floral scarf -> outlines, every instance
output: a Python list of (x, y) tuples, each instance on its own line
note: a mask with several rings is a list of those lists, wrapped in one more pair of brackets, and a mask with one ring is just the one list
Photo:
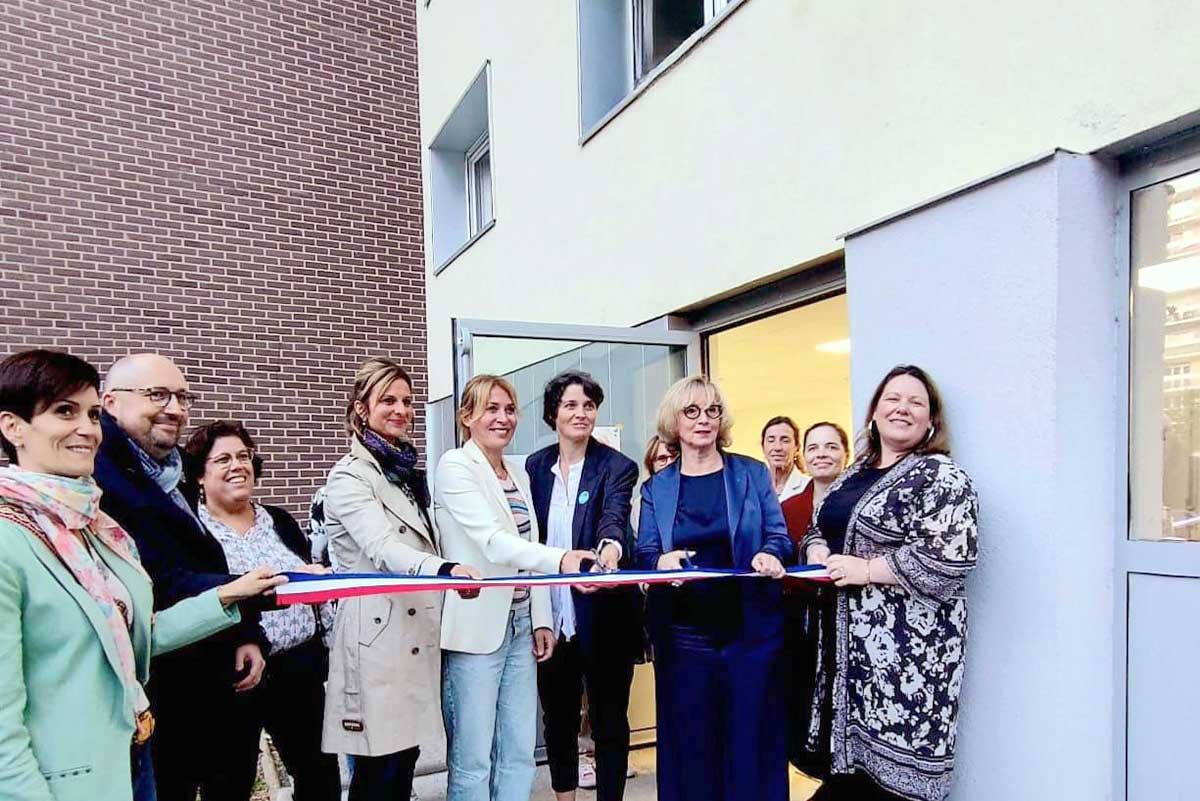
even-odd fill
[(378, 463), (388, 481), (401, 487), (423, 512), (428, 509), (430, 502), (430, 494), (425, 471), (417, 467), (419, 456), (415, 447), (410, 442), (404, 441), (394, 444), (370, 429), (365, 427), (360, 440)]
[(115, 642), (123, 680), (134, 693), (135, 715), (149, 708), (148, 699), (137, 677), (135, 656), (129, 629), (100, 567), (87, 548), (72, 531), (83, 531), (97, 539), (150, 581), (140, 562), (134, 541), (117, 523), (100, 509), (101, 490), (91, 477), (78, 479), (39, 473), (10, 466), (0, 468), (0, 502), (16, 506), (40, 529), (41, 539), (48, 544), (99, 608)]

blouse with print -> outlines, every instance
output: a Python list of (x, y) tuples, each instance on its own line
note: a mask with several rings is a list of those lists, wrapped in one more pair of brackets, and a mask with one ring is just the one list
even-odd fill
[[(291, 571), (303, 566), (305, 562), (287, 547), (276, 532), (273, 519), (261, 504), (254, 504), (254, 524), (243, 535), (212, 516), (204, 505), (199, 506), (199, 516), (202, 523), (221, 545), (226, 557), (230, 572), (235, 574), (244, 573), (264, 565), (280, 572)], [(316, 619), (312, 608), (304, 604), (295, 604), (279, 610), (263, 612), (261, 623), (274, 654), (307, 642), (316, 632)], [(329, 602), (320, 605), (321, 622), (326, 631), (332, 631), (334, 612)]]

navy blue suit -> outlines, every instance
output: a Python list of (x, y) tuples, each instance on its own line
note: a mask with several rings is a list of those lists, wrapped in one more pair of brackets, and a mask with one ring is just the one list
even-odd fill
[[(645, 652), (642, 634), (642, 598), (637, 586), (604, 589), (591, 594), (572, 591), (577, 636), (568, 641), (560, 641), (551, 658), (538, 666), (538, 686), (544, 712), (545, 738), (553, 789), (559, 793), (575, 789), (578, 779), (578, 740), (582, 689), (586, 682), (589, 714), (596, 749), (597, 801), (619, 801), (623, 795), (629, 748), (628, 704), (634, 664)], [(590, 550), (608, 538), (622, 543), (622, 568), (633, 564), (634, 543), (629, 524), (632, 492), (638, 476), (637, 464), (616, 450), (590, 438), (576, 496), (567, 500), (574, 504), (571, 548)], [(555, 477), (551, 470), (560, 456), (557, 443), (532, 454), (526, 460), (534, 511), (544, 543)]]
[[(651, 635), (655, 646), (659, 801), (786, 801), (788, 794), (782, 650), (783, 618), (780, 581), (757, 578), (697, 582), (680, 587), (652, 586), (648, 602)], [(754, 555), (765, 551), (786, 564), (793, 562), (794, 547), (765, 465), (742, 455), (724, 454), (721, 477), (681, 477), (680, 459), (643, 484), (636, 562), (641, 569), (656, 569), (659, 556), (674, 549), (695, 549), (697, 520), (704, 522), (703, 567), (732, 567), (749, 570)], [(712, 483), (723, 484), (724, 494), (710, 492)], [(729, 605), (728, 609), (713, 608), (713, 602)], [(704, 495), (687, 494), (702, 487)]]
[[(152, 744), (159, 801), (194, 800), (198, 784), (206, 788), (205, 798), (247, 798), (250, 788), (230, 769), (237, 760), (228, 752), (223, 722), (233, 712), (236, 650), (241, 644), (257, 643), (266, 655), (269, 646), (258, 623), (259, 615), (242, 604), (242, 623), (180, 650), (152, 659), (151, 679), (147, 688), (157, 725)], [(103, 492), (100, 506), (134, 538), (144, 567), (153, 580), (156, 610), (233, 580), (220, 544), (194, 517), (175, 503), (146, 473), (129, 439), (112, 417), (105, 413), (101, 419), (103, 438), (96, 460), (94, 477)]]

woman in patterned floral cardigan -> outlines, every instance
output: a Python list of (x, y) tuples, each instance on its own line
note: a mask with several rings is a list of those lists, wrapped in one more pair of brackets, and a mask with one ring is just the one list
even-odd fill
[(821, 631), (819, 665), (809, 737), (810, 748), (828, 737), (833, 773), (813, 799), (945, 801), (950, 790), (967, 627), (964, 581), (977, 559), (977, 498), (967, 474), (950, 457), (941, 399), (933, 382), (919, 367), (903, 365), (890, 370), (873, 394), (856, 462), (832, 486), (814, 514), (812, 527), (800, 546), (808, 563), (825, 563), (839, 589), (834, 631)]

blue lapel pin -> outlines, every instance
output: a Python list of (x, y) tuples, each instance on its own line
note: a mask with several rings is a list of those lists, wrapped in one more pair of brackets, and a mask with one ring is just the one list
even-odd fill
[(578, 504), (582, 505), (587, 503), (590, 497), (590, 493), (586, 490), (584, 490), (579, 493), (578, 498)]

